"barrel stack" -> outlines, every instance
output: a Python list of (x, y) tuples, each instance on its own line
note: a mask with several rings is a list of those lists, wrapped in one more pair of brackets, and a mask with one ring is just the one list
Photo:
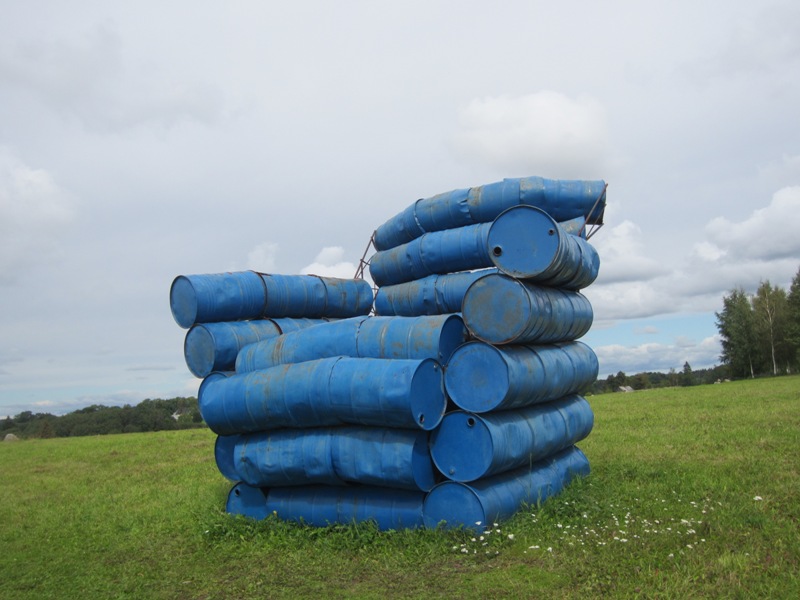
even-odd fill
[(228, 499), (227, 511), (260, 519), (270, 514), (315, 525), (373, 520), (383, 529), (445, 526), (474, 528), (507, 518), (525, 503), (538, 503), (559, 492), (572, 478), (589, 473), (588, 460), (575, 445), (592, 431), (593, 413), (580, 393), (596, 379), (599, 364), (591, 349), (577, 340), (589, 330), (593, 316), (589, 301), (579, 292), (597, 278), (600, 257), (586, 239), (587, 225), (602, 225), (606, 185), (601, 181), (559, 181), (529, 176), (421, 199), (376, 229), (369, 273), (377, 286), (372, 316), (372, 289), (362, 280), (242, 273), (177, 277), (169, 297), (177, 324), (189, 328), (184, 351), (190, 371), (203, 379), (198, 396), (202, 417), (218, 436), (214, 455), (221, 473), (235, 482)]

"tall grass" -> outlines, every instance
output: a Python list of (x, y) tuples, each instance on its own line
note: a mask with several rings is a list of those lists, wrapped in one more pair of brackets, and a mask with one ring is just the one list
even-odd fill
[(531, 507), (479, 535), (456, 531), (378, 531), (369, 524), (312, 529), (269, 519), (261, 523), (230, 517), (222, 511), (229, 484), (215, 471), (212, 433), (200, 430), (0, 443), (0, 598), (155, 598), (438, 597), (457, 598), (582, 597), (641, 597), (800, 598), (800, 376), (589, 397), (596, 415), (595, 431), (580, 445), (591, 461), (593, 473), (541, 507)]

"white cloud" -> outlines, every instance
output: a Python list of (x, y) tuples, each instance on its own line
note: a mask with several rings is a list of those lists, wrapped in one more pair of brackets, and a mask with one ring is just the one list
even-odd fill
[(800, 23), (800, 10), (795, 6), (783, 6), (773, 5), (750, 18), (739, 21), (730, 33), (725, 43), (714, 52), (705, 57), (696, 57), (691, 64), (685, 66), (686, 72), (700, 81), (706, 81), (710, 78), (754, 77), (771, 75), (782, 70), (791, 70), (800, 59), (800, 40), (796, 34)]
[(706, 241), (696, 243), (693, 247), (692, 254), (702, 261), (714, 262), (724, 257), (727, 253), (726, 251), (721, 249), (713, 243)]
[(721, 350), (719, 336), (714, 335), (698, 341), (683, 337), (676, 338), (673, 344), (650, 343), (634, 346), (612, 345), (593, 347), (600, 364), (600, 378), (621, 371), (631, 374), (646, 371), (667, 371), (672, 368), (679, 372), (686, 361), (695, 369), (710, 367), (719, 363), (719, 355)]
[(322, 276), (345, 278), (349, 279), (354, 277), (356, 270), (356, 266), (354, 263), (344, 260), (344, 248), (337, 246), (331, 247), (324, 247), (315, 258), (313, 263), (302, 268), (300, 274), (312, 274)]
[(630, 281), (603, 285), (596, 283), (581, 292), (589, 299), (594, 311), (595, 319), (601, 321), (632, 319), (671, 313), (680, 310), (680, 306), (676, 305), (673, 297), (666, 294), (651, 282)]
[(643, 326), (645, 327), (636, 328), (634, 331), (635, 334), (644, 335), (654, 335), (659, 333), (659, 329), (654, 326)]
[(247, 255), (247, 269), (265, 273), (274, 273), (276, 268), (276, 259), (278, 251), (278, 243), (264, 242), (254, 247)]
[(770, 280), (774, 285), (787, 286), (800, 264), (800, 236), (798, 232), (800, 209), (800, 187), (788, 187), (775, 192), (768, 206), (753, 211), (750, 217), (740, 222), (732, 222), (722, 217), (711, 220), (704, 229), (707, 238), (694, 243), (686, 256), (671, 252), (663, 262), (646, 255), (659, 250), (645, 244), (642, 232), (636, 224), (626, 220), (606, 234), (606, 227), (592, 240), (601, 257), (600, 275), (595, 283), (582, 292), (591, 300), (597, 321), (621, 320), (681, 312), (712, 312), (720, 309), (722, 296), (737, 286), (752, 292), (761, 280)]
[(59, 251), (63, 228), (73, 219), (74, 211), (69, 195), (62, 191), (47, 171), (30, 167), (18, 159), (9, 148), (0, 147), (0, 285), (14, 281), (23, 270), (52, 259)]
[(602, 234), (591, 239), (601, 257), (601, 265), (598, 283), (611, 283), (633, 281), (646, 281), (668, 273), (669, 269), (657, 261), (645, 255), (646, 249), (639, 226), (628, 220), (625, 221), (607, 231), (605, 227)]
[(793, 155), (787, 154), (783, 154), (780, 160), (771, 162), (763, 166), (758, 168), (758, 174), (760, 178), (774, 185), (772, 189), (788, 186), (797, 183), (800, 179), (800, 154)]
[(124, 59), (123, 42), (115, 28), (107, 24), (96, 27), (78, 39), (27, 42), (0, 48), (0, 78), (32, 94), (40, 101), (58, 113), (76, 118), (89, 130), (119, 130), (146, 123), (170, 127), (183, 120), (207, 123), (217, 121), (223, 112), (223, 95), (218, 87), (196, 81), (188, 81), (163, 73), (157, 64), (127, 64)]
[(600, 103), (589, 97), (571, 98), (555, 91), (544, 91), (523, 96), (499, 96), (474, 99), (459, 112), (459, 130), (454, 137), (453, 144), (457, 154), (471, 162), (488, 165), (510, 173), (540, 173), (552, 177), (590, 178), (602, 173), (606, 161), (608, 136), (605, 112)]
[(785, 187), (774, 194), (770, 203), (767, 207), (755, 210), (748, 219), (740, 222), (732, 222), (724, 217), (717, 217), (706, 226), (705, 230), (712, 243), (726, 250), (734, 259), (755, 260), (769, 260), (790, 257), (800, 257), (800, 235), (797, 230), (800, 223), (800, 186)]

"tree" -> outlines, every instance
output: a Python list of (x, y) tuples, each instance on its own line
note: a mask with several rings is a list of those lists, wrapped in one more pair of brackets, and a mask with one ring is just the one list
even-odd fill
[(695, 384), (693, 372), (690, 365), (687, 360), (683, 366), (680, 381), (680, 386), (691, 386)]
[(788, 362), (797, 369), (800, 364), (800, 267), (792, 280), (787, 298), (787, 318), (786, 335)]
[(723, 297), (723, 310), (715, 314), (717, 327), (721, 337), (722, 353), (719, 358), (723, 363), (729, 366), (733, 377), (754, 377), (756, 357), (755, 353), (756, 345), (755, 318), (749, 298), (742, 288), (738, 288), (731, 291), (730, 295)]
[(769, 357), (773, 375), (778, 375), (778, 365), (783, 364), (787, 354), (787, 345), (785, 328), (787, 323), (787, 301), (786, 292), (781, 288), (772, 286), (768, 280), (761, 283), (752, 301), (753, 311), (755, 318), (755, 328), (760, 345), (764, 348), (764, 354)]

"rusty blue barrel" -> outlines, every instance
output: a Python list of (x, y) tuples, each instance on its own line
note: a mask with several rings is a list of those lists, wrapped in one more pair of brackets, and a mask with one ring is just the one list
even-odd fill
[(411, 317), (372, 317), (364, 321), (359, 330), (357, 338), (358, 355), (362, 357), (409, 359), (431, 358), (444, 365), (455, 349), (468, 339), (468, 334), (461, 317), (453, 314)]
[(519, 408), (553, 400), (578, 392), (592, 384), (596, 379), (599, 368), (598, 358), (590, 347), (579, 341), (565, 342), (546, 345), (509, 345), (498, 347), (478, 341), (471, 341), (458, 348), (446, 366), (445, 385), (448, 395), (459, 408), (476, 413)]
[(574, 444), (588, 436), (593, 426), (594, 418), (591, 408), (583, 396), (571, 395), (561, 399), (525, 409), (498, 411), (480, 415), (463, 411), (449, 412), (431, 436), (431, 454), (438, 470), (449, 479), (462, 482), (472, 481), (532, 464)]
[(267, 487), (315, 484), (334, 485), (344, 485), (344, 481), (337, 476), (332, 459), (332, 446), (334, 438), (330, 428), (319, 427), (304, 429), (280, 429), (267, 432), (239, 435), (234, 448), (233, 462), (240, 481), (256, 487)]
[(325, 323), (306, 329), (272, 338), (247, 346), (241, 350), (236, 360), (236, 372), (245, 372), (272, 367), (281, 364), (293, 363), (337, 356), (370, 358), (407, 359), (433, 358), (443, 365), (456, 348), (467, 339), (467, 332), (462, 319), (456, 315), (433, 315), (413, 317), (360, 317)]
[(382, 316), (405, 316), (434, 315), (460, 312), (464, 296), (468, 287), (479, 278), (490, 273), (496, 273), (497, 269), (488, 269), (430, 276), (413, 281), (379, 288), (375, 296), (375, 313)]
[(272, 275), (246, 271), (229, 273), (196, 275), (181, 275), (174, 280), (170, 290), (170, 305), (174, 319), (181, 327), (188, 328), (197, 323), (221, 322), (262, 318), (296, 317), (301, 318), (320, 318), (325, 317), (342, 318), (368, 314), (372, 308), (373, 296), (371, 286), (363, 280), (329, 278), (310, 275)]
[(335, 357), (271, 367), (267, 369), (230, 375), (213, 372), (204, 380), (198, 393), (199, 408), (204, 421), (218, 435), (250, 433), (285, 427), (301, 428), (353, 424), (383, 427), (433, 429), (440, 423), (446, 407), (441, 366), (434, 359), (414, 360), (393, 360), (362, 358)]
[(571, 234), (544, 211), (530, 206), (515, 206), (501, 213), (493, 222), (427, 233), (410, 242), (373, 255), (370, 262), (370, 273), (377, 286), (394, 285), (420, 279), (433, 274), (443, 274), (495, 266), (512, 277), (537, 281), (547, 285), (575, 289), (586, 287), (596, 279), (599, 267), (599, 255), (583, 238)]
[(360, 316), (317, 325), (312, 328), (289, 333), (246, 346), (238, 353), (235, 366), (238, 373), (264, 369), (281, 364), (301, 362), (338, 356), (358, 357), (357, 336), (362, 323), (370, 317)]
[(571, 234), (543, 210), (529, 206), (517, 206), (505, 211), (492, 223), (488, 233), (488, 252), (492, 262), (500, 271), (514, 278), (525, 279), (543, 285), (574, 290), (582, 289), (594, 282), (599, 272), (599, 256), (595, 249), (583, 238)]
[(554, 180), (537, 177), (516, 178), (468, 189), (460, 189), (419, 200), (380, 226), (375, 232), (374, 243), (377, 250), (386, 250), (409, 242), (425, 233), (489, 222), (511, 206), (528, 205), (541, 208), (558, 221), (565, 221), (584, 216), (589, 224), (602, 224), (603, 214), (606, 202), (605, 181)]
[(543, 343), (578, 339), (590, 329), (593, 318), (593, 310), (587, 298), (578, 292), (540, 286), (499, 274), (491, 274), (478, 279), (467, 289), (462, 306), (462, 315), (467, 329), (477, 338), (492, 344), (510, 344)]
[(198, 275), (182, 275), (175, 278), (170, 289), (170, 307), (175, 320), (182, 328), (188, 328), (197, 323), (229, 321), (262, 317), (266, 301), (266, 288), (260, 275), (252, 271)]
[(436, 477), (428, 445), (428, 433), (424, 431), (387, 428), (345, 426), (331, 428), (285, 429), (235, 436), (220, 436), (215, 447), (219, 471), (231, 480), (240, 481), (256, 487), (276, 487), (317, 484), (336, 485), (352, 483), (421, 491), (428, 491), (434, 486)]
[(370, 260), (370, 273), (376, 285), (381, 286), (398, 284), (422, 278), (432, 274), (439, 274), (491, 267), (492, 263), (488, 248), (488, 238), (491, 222), (424, 234), (408, 243), (375, 253)]
[(322, 527), (334, 524), (345, 524), (374, 522), (380, 530), (391, 530), (419, 528), (423, 526), (423, 504), (425, 493), (416, 491), (392, 489), (370, 486), (353, 486), (339, 487), (318, 485), (314, 486), (271, 488), (267, 493), (266, 512), (284, 520), (302, 522), (309, 525)]
[(468, 483), (448, 481), (438, 484), (426, 496), (423, 509), (425, 527), (432, 527), (443, 525), (449, 528), (462, 527), (479, 531), (513, 515), (524, 504), (539, 504), (558, 493), (575, 477), (588, 475), (590, 470), (589, 463), (584, 454), (576, 447), (572, 446), (533, 464)]
[(264, 317), (296, 317), (317, 318), (321, 317), (344, 318), (367, 314), (372, 310), (373, 294), (371, 286), (365, 281), (360, 279), (345, 279), (307, 275), (288, 275), (262, 274), (267, 294), (267, 301), (264, 312)]
[(283, 318), (281, 319), (263, 319), (244, 321), (205, 323), (193, 325), (187, 333), (184, 343), (184, 354), (187, 366), (195, 376), (203, 378), (215, 371), (234, 370), (236, 358), (240, 350), (246, 345), (325, 322), (323, 319), (301, 319)]

